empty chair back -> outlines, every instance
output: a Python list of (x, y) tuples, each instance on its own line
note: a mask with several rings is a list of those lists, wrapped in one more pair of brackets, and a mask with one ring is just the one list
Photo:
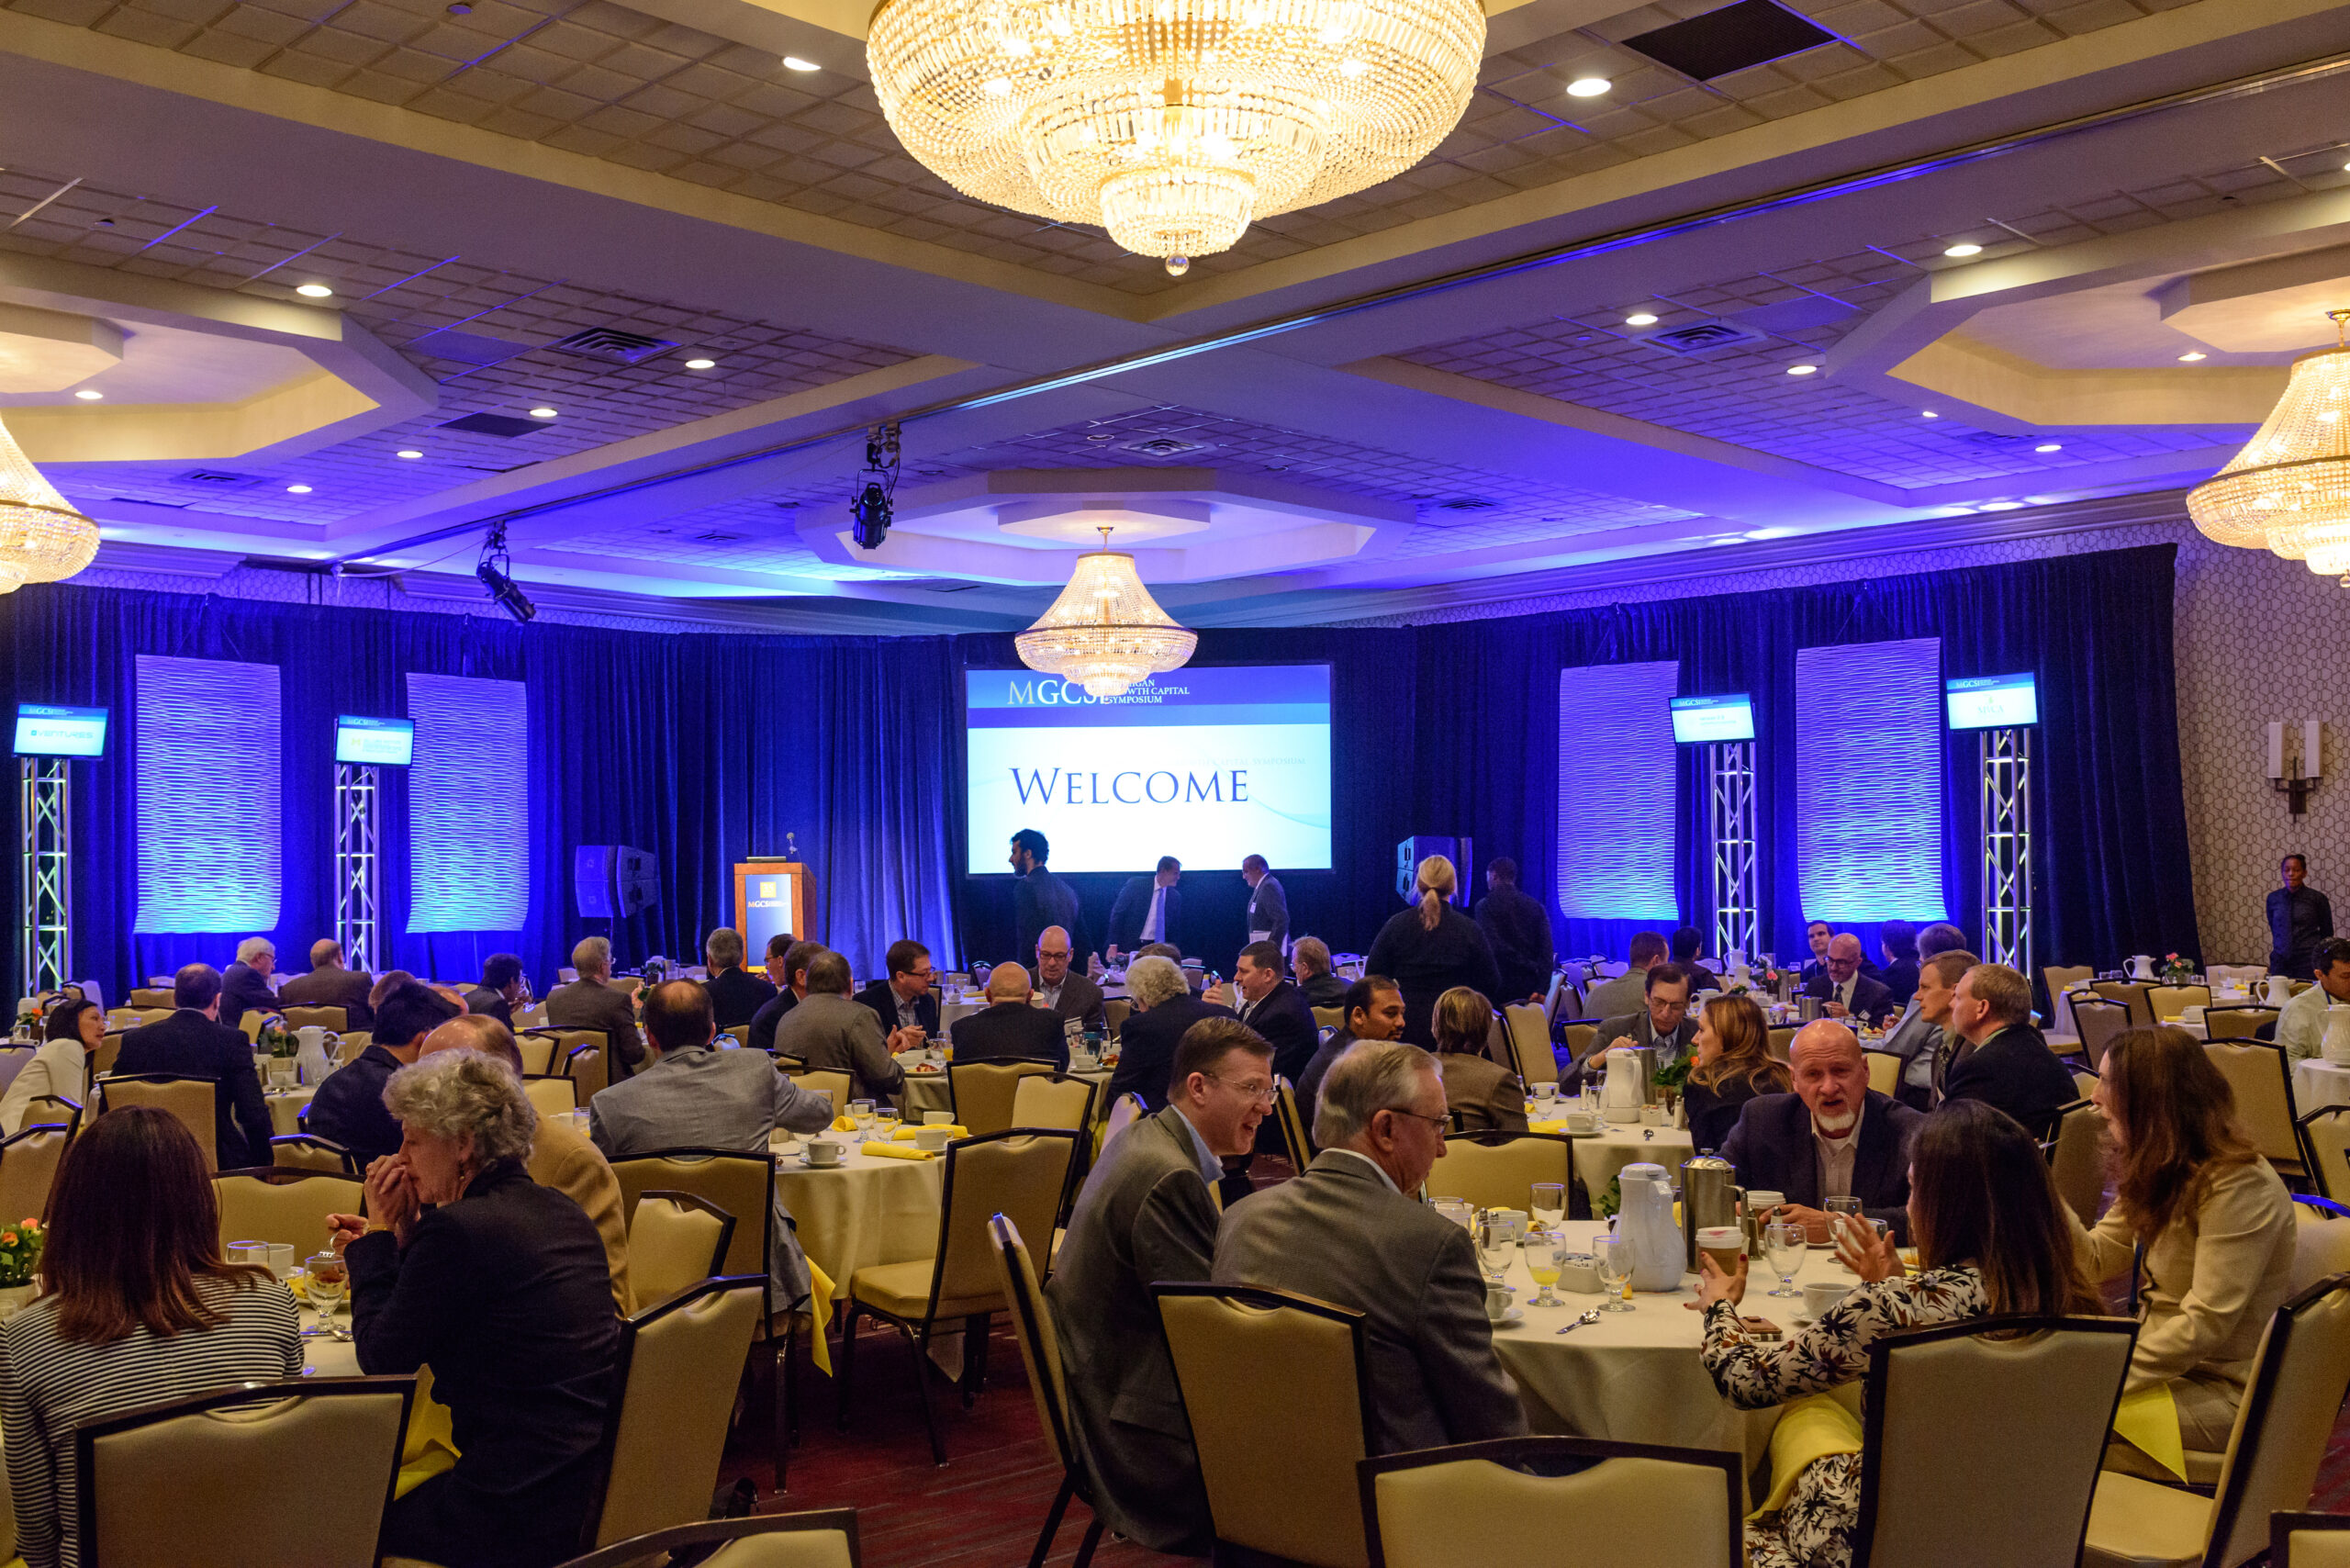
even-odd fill
[(1456, 1135), (1445, 1138), (1445, 1158), (1435, 1161), (1425, 1182), (1429, 1196), (1460, 1196), (1483, 1208), (1497, 1207), (1522, 1208), (1528, 1203), (1530, 1186), (1537, 1182), (1567, 1183), (1572, 1180), (1572, 1140), (1557, 1134), (1485, 1132)]
[(2055, 1007), (2066, 987), (2093, 980), (2095, 969), (2089, 966), (2043, 966), (2042, 980), (2052, 1008)]
[[(1739, 1568), (1742, 1562), (1743, 1481), (1739, 1456), (1725, 1450), (1683, 1449), (1563, 1437), (1494, 1439), (1362, 1460), (1357, 1468), (1371, 1568), (1466, 1568), (1470, 1565), (1556, 1562), (1560, 1519), (1605, 1520), (1605, 1548), (1593, 1555), (1610, 1568)], [(1566, 1468), (1569, 1460), (1589, 1465), (1561, 1475), (1538, 1473)]]
[(525, 1077), (541, 1077), (554, 1074), (558, 1061), (557, 1052), (561, 1043), (553, 1030), (525, 1029), (515, 1036), (515, 1043), (521, 1057)]
[(2152, 981), (2098, 981), (2091, 988), (2095, 992), (2127, 1007), (2131, 1024), (2136, 1026), (2150, 1026), (2156, 1022), (2149, 999), (2155, 987)]
[(39, 1094), (27, 1098), (19, 1123), (19, 1130), (35, 1126), (47, 1125), (63, 1126), (69, 1139), (79, 1133), (84, 1115), (84, 1108), (81, 1103), (66, 1096), (55, 1094)]
[(574, 1081), (576, 1103), (585, 1104), (610, 1084), (609, 1065), (604, 1047), (592, 1045), (582, 1045), (571, 1048), (565, 1057), (562, 1068), (563, 1073)]
[(1529, 1003), (1512, 1003), (1504, 1010), (1514, 1070), (1528, 1087), (1541, 1082), (1558, 1081), (1557, 1061), (1550, 1045), (1546, 1016), (1542, 1008)]
[(1096, 1085), (1088, 1080), (1058, 1074), (1043, 1076), (1030, 1074), (1015, 1079), (1010, 1126), (1019, 1127), (1041, 1127), (1082, 1130), (1089, 1126)]
[(1793, 1037), (1797, 1031), (1796, 1026), (1778, 1026), (1768, 1029), (1766, 1036), (1766, 1051), (1773, 1058), (1784, 1063), (1791, 1063), (1791, 1047)]
[(2265, 1334), (2233, 1432), (2214, 1501), (2209, 1562), (2231, 1565), (2245, 1562), (2267, 1546), (2271, 1514), (2306, 1506), (2350, 1382), (2350, 1274), (2336, 1274), (2313, 1284), (2280, 1306)]
[(789, 1073), (802, 1091), (825, 1093), (835, 1116), (845, 1114), (854, 1096), (852, 1074), (843, 1070), (792, 1069)]
[(624, 1213), (632, 1224), (640, 1197), (651, 1191), (687, 1193), (702, 1199), (735, 1220), (722, 1270), (726, 1275), (764, 1274), (767, 1268), (768, 1215), (773, 1167), (767, 1156), (713, 1149), (673, 1149), (613, 1159), (610, 1164), (621, 1191)]
[(2173, 986), (2157, 984), (2148, 991), (2148, 1002), (2158, 1020), (2167, 1021), (2179, 1018), (2190, 1005), (2208, 1009), (2212, 1000), (2209, 985), (2195, 984)]
[(88, 1068), (92, 1079), (113, 1072), (127, 1030), (109, 1029), (103, 1034), (97, 1047), (90, 1055)]
[(567, 1076), (542, 1075), (525, 1075), (522, 1081), (526, 1096), (536, 1112), (543, 1117), (567, 1114), (579, 1107), (578, 1092), (581, 1086), (578, 1081)]
[(1897, 1089), (1902, 1070), (1906, 1064), (1904, 1058), (1890, 1052), (1871, 1050), (1863, 1053), (1868, 1078), (1868, 1087), (1876, 1092), (1890, 1095)]
[(1132, 1011), (1132, 1001), (1127, 998), (1105, 998), (1103, 1004), (1106, 1026), (1111, 1036), (1115, 1037)]
[(2104, 1055), (2111, 1041), (2132, 1024), (2127, 1004), (2101, 996), (2076, 996), (2072, 1002), (2072, 1012), (2084, 1055), (2092, 1068), (2101, 1071)]
[(999, 1213), (988, 1221), (999, 1277), (1038, 1414), (1040, 1428), (1065, 1470), (1075, 1473), (1082, 1468), (1070, 1422), (1067, 1380), (1054, 1323), (1046, 1306), (1031, 1255), (1015, 1223)]
[(2350, 1568), (2350, 1515), (2312, 1513), (2279, 1513), (2272, 1517), (2269, 1568)]
[(1361, 1314), (1283, 1292), (1242, 1286), (1160, 1283), (1152, 1285), (1199, 1460), (1216, 1540), (1322, 1568), (1368, 1568), (1367, 1546), (1355, 1468), (1370, 1448)]
[(1111, 1141), (1147, 1112), (1139, 1097), (1131, 1092), (1119, 1097), (1113, 1105), (1104, 1120), (1101, 1148), (1105, 1152)]
[(103, 1109), (118, 1109), (132, 1105), (151, 1105), (168, 1112), (185, 1126), (197, 1143), (207, 1170), (217, 1170), (218, 1137), (215, 1116), (216, 1085), (213, 1080), (155, 1074), (110, 1078), (103, 1085)]
[(650, 1531), (707, 1519), (736, 1394), (754, 1335), (764, 1321), (765, 1268), (756, 1276), (712, 1278), (681, 1295), (624, 1320), (617, 1363), (620, 1397), (608, 1407), (606, 1431), (610, 1466), (590, 1542), (597, 1548)]
[(52, 1125), (27, 1125), (17, 1134), (0, 1141), (0, 1215), (17, 1217), (44, 1215), (50, 1188), (71, 1136), (67, 1128)]
[(1345, 1009), (1338, 1006), (1315, 1006), (1310, 1009), (1317, 1030), (1339, 1027), (1343, 1025), (1345, 1019)]
[(2233, 1092), (2238, 1118), (2259, 1152), (2281, 1170), (2298, 1171), (2303, 1168), (2303, 1156), (2293, 1114), (2289, 1075), (2282, 1047), (2260, 1042), (2206, 1042), (2205, 1052)]
[[(1978, 1319), (1886, 1336), (1872, 1346), (1864, 1404), (1865, 1429), (1857, 1560), (1906, 1568), (1974, 1568), (1991, 1562), (2016, 1568), (2069, 1568), (2078, 1561), (2099, 1467), (2135, 1342), (2135, 1321), (2106, 1317), (2019, 1316)], [(1956, 1508), (1970, 1521), (1964, 1531), (1949, 1528)]]
[(129, 1005), (134, 1008), (170, 1011), (175, 1007), (175, 997), (172, 987), (135, 987), (129, 991), (127, 999)]
[[(264, 1563), (302, 1564), (304, 1568), (374, 1568), (379, 1528), (397, 1476), (404, 1429), (416, 1383), (412, 1376), (304, 1380), (241, 1387), (134, 1411), (84, 1425), (72, 1437), (79, 1477), (79, 1560), (98, 1568), (241, 1568)], [(256, 1477), (311, 1477), (313, 1484), (272, 1485), (265, 1506), (254, 1506)]]
[(325, 1138), (305, 1133), (273, 1137), (270, 1148), (273, 1167), (313, 1170), (355, 1177), (362, 1175), (355, 1157), (343, 1146)]
[(2295, 1193), (2292, 1198), (2296, 1234), (2295, 1256), (2290, 1276), (2290, 1288), (2297, 1293), (2333, 1274), (2350, 1271), (2350, 1209), (2329, 1200)]
[(673, 1527), (620, 1541), (566, 1563), (562, 1568), (638, 1568), (671, 1561), (699, 1562), (705, 1568), (860, 1568), (861, 1556), (855, 1508), (841, 1508), (709, 1521)]
[(999, 1263), (989, 1221), (1001, 1214), (1024, 1235), (1051, 1236), (1075, 1159), (1078, 1135), (1065, 1130), (1021, 1130), (969, 1137), (949, 1145), (944, 1172), (945, 1189), (932, 1285), (934, 1302), (993, 1297), (999, 1289)]
[(29, 1064), (39, 1047), (29, 1045), (0, 1047), (0, 1092), (4, 1092), (26, 1066)]
[(294, 1246), (297, 1259), (323, 1250), (330, 1240), (330, 1215), (364, 1213), (364, 1185), (359, 1180), (342, 1175), (295, 1170), (262, 1170), (227, 1172), (213, 1179), (223, 1241), (261, 1240)]
[(1561, 1030), (1562, 1042), (1568, 1049), (1572, 1059), (1580, 1064), (1591, 1055), (1599, 1025), (1596, 1022), (1567, 1022), (1562, 1025)]
[[(2207, 1038), (2210, 1040), (2255, 1040), (2273, 1037), (2279, 1009), (2255, 1005), (2209, 1007), (2204, 1015)], [(2269, 1028), (2269, 1035), (2264, 1037), (2260, 1032), (2265, 1027)]]
[(628, 1260), (631, 1283), (641, 1311), (660, 1305), (705, 1280), (723, 1273), (726, 1254), (738, 1220), (694, 1193), (655, 1191), (640, 1193), (628, 1229)]
[(2056, 1136), (2050, 1148), (2051, 1172), (2058, 1193), (2084, 1226), (2093, 1226), (2102, 1207), (2106, 1179), (2106, 1124), (2102, 1114), (2092, 1104), (2082, 1100), (2061, 1109)]
[(974, 1137), (1006, 1130), (1017, 1124), (1013, 1114), (1016, 1089), (1023, 1077), (1050, 1076), (1056, 1071), (1051, 1062), (1024, 1061), (986, 1061), (968, 1063), (950, 1063), (947, 1070), (951, 1103), (957, 1125)]
[(2300, 1119), (2301, 1139), (2311, 1159), (2311, 1173), (2322, 1195), (2340, 1203), (2350, 1203), (2350, 1106), (2323, 1106)]
[(1304, 1113), (1294, 1087), (1287, 1079), (1277, 1079), (1276, 1116), (1288, 1158), (1295, 1170), (1302, 1173), (1312, 1160), (1314, 1150)]
[(348, 1023), (347, 1010), (340, 1006), (286, 1007), (282, 1012), (288, 1028), (318, 1027), (340, 1034)]

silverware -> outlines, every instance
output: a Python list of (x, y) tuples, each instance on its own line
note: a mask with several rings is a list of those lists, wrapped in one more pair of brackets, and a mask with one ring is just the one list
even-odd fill
[(1561, 1336), (1580, 1327), (1596, 1322), (1601, 1315), (1599, 1309), (1594, 1308), (1586, 1311), (1578, 1317), (1555, 1331)]

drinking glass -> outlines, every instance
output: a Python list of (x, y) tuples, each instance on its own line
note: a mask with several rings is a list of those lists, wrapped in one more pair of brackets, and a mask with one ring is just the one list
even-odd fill
[(1804, 1226), (1797, 1222), (1774, 1221), (1764, 1228), (1764, 1252), (1766, 1260), (1774, 1272), (1780, 1276), (1781, 1285), (1766, 1294), (1775, 1297), (1796, 1297), (1802, 1294), (1793, 1286), (1793, 1276), (1801, 1269), (1807, 1251), (1807, 1239)]
[(268, 1064), (268, 1076), (273, 1088), (281, 1092), (293, 1088), (297, 1077), (297, 1063), (293, 1058), (272, 1057)]
[(1552, 1288), (1561, 1276), (1563, 1248), (1540, 1247), (1527, 1249), (1527, 1260), (1529, 1275), (1540, 1288), (1530, 1305), (1540, 1306), (1557, 1306), (1565, 1305), (1555, 1294)]
[(858, 1134), (858, 1142), (866, 1141), (871, 1133), (874, 1125), (876, 1111), (874, 1101), (867, 1099), (854, 1099), (849, 1103), (849, 1114)]
[(1608, 1298), (1600, 1310), (1607, 1312), (1628, 1312), (1635, 1309), (1628, 1298), (1635, 1260), (1633, 1245), (1629, 1238), (1619, 1236), (1603, 1236), (1594, 1241), (1594, 1253), (1597, 1272)]
[(305, 1262), (308, 1294), (317, 1309), (321, 1331), (333, 1339), (348, 1342), (352, 1337), (348, 1332), (336, 1328), (333, 1321), (335, 1310), (344, 1297), (347, 1282), (347, 1265), (341, 1256), (329, 1252), (310, 1256)]
[(1529, 1213), (1535, 1225), (1546, 1234), (1555, 1236), (1565, 1216), (1567, 1203), (1566, 1189), (1563, 1183), (1543, 1182), (1532, 1184), (1530, 1190)]
[(1826, 1212), (1831, 1215), (1848, 1215), (1857, 1216), (1862, 1213), (1862, 1201), (1857, 1195), (1839, 1195), (1827, 1198), (1823, 1205)]
[(875, 1141), (889, 1142), (893, 1140), (901, 1122), (901, 1113), (893, 1106), (886, 1104), (876, 1104), (873, 1120), (873, 1137)]
[(1484, 1276), (1489, 1282), (1502, 1282), (1516, 1248), (1515, 1227), (1498, 1215), (1484, 1215), (1477, 1217), (1472, 1233)]
[(1433, 1200), (1433, 1206), (1439, 1215), (1465, 1229), (1473, 1229), (1474, 1209), (1466, 1200), (1450, 1196), (1439, 1196)]

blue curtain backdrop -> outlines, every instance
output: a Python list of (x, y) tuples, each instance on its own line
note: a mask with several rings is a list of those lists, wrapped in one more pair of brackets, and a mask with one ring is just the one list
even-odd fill
[[(282, 915), (274, 937), (288, 968), (332, 924), (332, 715), (402, 713), (406, 671), (521, 680), (528, 686), (532, 881), (529, 920), (520, 931), (408, 936), (406, 780), (386, 768), (386, 922), (389, 961), (443, 979), (467, 979), (486, 952), (512, 947), (543, 987), (580, 935), (610, 927), (574, 914), (570, 855), (577, 844), (630, 843), (660, 857), (664, 900), (611, 933), (623, 958), (688, 955), (729, 913), (733, 860), (783, 852), (787, 832), (814, 870), (815, 934), (872, 974), (890, 939), (915, 933), (947, 964), (1013, 956), (1009, 877), (964, 874), (962, 671), (1017, 664), (1010, 636), (881, 639), (657, 634), (56, 585), (0, 597), (0, 700), (103, 705), (114, 710), (108, 757), (73, 765), (75, 969), (116, 987), (195, 958), (225, 964), (234, 942), (224, 936), (137, 936), (132, 661), (141, 653), (276, 664), (284, 702)], [(2036, 672), (2042, 720), (2034, 740), (2035, 951), (2041, 960), (2115, 964), (2132, 951), (2197, 953), (2170, 650), (2175, 549), (2165, 545), (1921, 576), (1404, 629), (1281, 629), (1203, 632), (1197, 664), (1328, 662), (1333, 667), (1333, 871), (1282, 871), (1297, 929), (1360, 952), (1394, 909), (1393, 845), (1408, 834), (1473, 834), (1480, 861), (1511, 855), (1529, 892), (1555, 897), (1560, 746), (1559, 670), (1565, 666), (1674, 659), (1684, 695), (1747, 689), (1755, 698), (1767, 942), (1783, 955), (1801, 950), (1803, 919), (1794, 860), (1794, 652), (1804, 645), (1940, 636), (1946, 676)], [(1943, 869), (1948, 907), (1974, 938), (1980, 897), (1975, 736), (1959, 733), (1945, 743)], [(1240, 942), (1247, 890), (1236, 872), (1187, 875), (1185, 946), (1226, 970)], [(1678, 766), (1677, 887), (1684, 920), (1704, 924), (1710, 899), (1700, 748), (1684, 747)], [(1617, 954), (1638, 922), (1558, 921), (1561, 951)], [(1121, 877), (1074, 877), (1096, 943)], [(23, 891), (9, 857), (11, 973)]]

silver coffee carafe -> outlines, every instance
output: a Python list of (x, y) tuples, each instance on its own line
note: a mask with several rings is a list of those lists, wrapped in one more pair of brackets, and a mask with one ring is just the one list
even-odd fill
[(1682, 1210), (1687, 1268), (1693, 1272), (1698, 1271), (1697, 1231), (1708, 1227), (1740, 1226), (1744, 1190), (1738, 1184), (1735, 1168), (1725, 1159), (1708, 1152), (1698, 1155), (1681, 1165)]

